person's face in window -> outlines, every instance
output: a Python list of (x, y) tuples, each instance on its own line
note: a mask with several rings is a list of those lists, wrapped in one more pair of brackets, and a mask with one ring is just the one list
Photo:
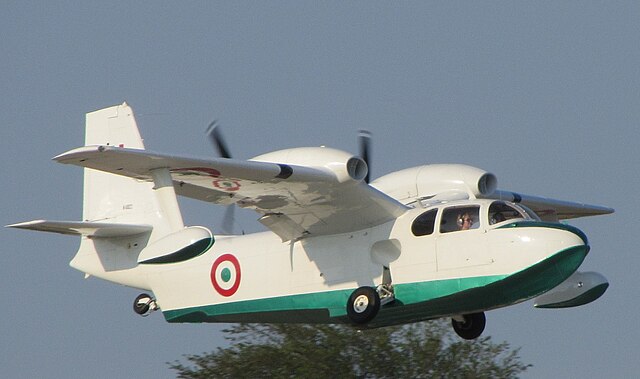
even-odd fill
[(460, 216), (459, 220), (460, 230), (470, 230), (473, 224), (473, 218), (468, 214), (470, 213), (465, 213)]

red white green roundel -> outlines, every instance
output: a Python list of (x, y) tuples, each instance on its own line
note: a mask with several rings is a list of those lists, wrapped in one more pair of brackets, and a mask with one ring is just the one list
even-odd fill
[(236, 257), (231, 254), (223, 254), (215, 260), (212, 267), (210, 277), (211, 275), (211, 281), (216, 291), (221, 295), (227, 297), (231, 296), (236, 292), (239, 287), (241, 279), (241, 271), (239, 263)]
[(212, 182), (214, 186), (215, 187), (222, 190), (229, 191), (237, 191), (239, 190), (241, 186), (239, 182), (235, 180), (221, 179), (217, 179)]

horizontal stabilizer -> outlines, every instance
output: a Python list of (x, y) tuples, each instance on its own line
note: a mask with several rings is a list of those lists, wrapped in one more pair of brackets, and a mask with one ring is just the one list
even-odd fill
[(149, 232), (154, 228), (150, 225), (140, 224), (106, 223), (100, 222), (63, 221), (34, 220), (32, 221), (8, 225), (7, 227), (64, 234), (71, 235), (80, 235), (92, 237), (120, 237), (134, 235)]

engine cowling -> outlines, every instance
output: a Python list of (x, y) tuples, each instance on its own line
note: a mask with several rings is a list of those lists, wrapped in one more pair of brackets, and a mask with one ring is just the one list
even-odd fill
[(432, 198), (446, 200), (487, 196), (494, 192), (497, 187), (497, 177), (493, 174), (472, 166), (457, 164), (435, 164), (410, 168), (394, 172), (379, 178), (372, 182), (371, 185), (395, 199), (405, 204), (409, 204), (418, 200)]
[(316, 168), (324, 171), (333, 174), (338, 181), (342, 183), (350, 180), (355, 181), (360, 181), (364, 179), (368, 171), (367, 164), (360, 158), (340, 150), (324, 147), (304, 147), (281, 150), (264, 154), (250, 159), (253, 161), (267, 162), (281, 164), (286, 164)]

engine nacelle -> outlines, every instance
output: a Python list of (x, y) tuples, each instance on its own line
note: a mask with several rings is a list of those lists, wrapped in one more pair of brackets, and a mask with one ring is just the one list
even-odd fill
[(137, 262), (143, 264), (156, 264), (181, 262), (193, 258), (202, 254), (208, 250), (212, 245), (214, 241), (211, 233), (207, 228), (196, 226), (191, 226), (170, 234), (152, 243), (144, 248), (140, 253)]
[(268, 153), (250, 159), (254, 161), (268, 162), (280, 164), (288, 164), (316, 168), (333, 174), (340, 183), (350, 180), (361, 181), (366, 177), (368, 171), (367, 164), (360, 158), (340, 150), (324, 147), (302, 147), (282, 150)]
[(594, 301), (604, 294), (609, 285), (607, 279), (602, 275), (596, 272), (575, 272), (572, 276), (553, 289), (536, 298), (534, 305), (537, 308), (565, 308), (583, 305)]
[(497, 179), (495, 175), (475, 167), (458, 164), (436, 164), (410, 168), (388, 174), (373, 181), (371, 185), (395, 199), (405, 204), (409, 204), (417, 200), (434, 198), (444, 200), (448, 200), (486, 196), (494, 192), (497, 187)]

